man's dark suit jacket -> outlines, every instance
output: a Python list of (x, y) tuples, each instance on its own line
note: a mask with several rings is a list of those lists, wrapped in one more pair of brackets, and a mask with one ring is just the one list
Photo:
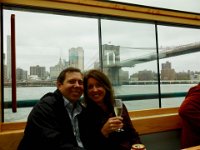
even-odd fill
[[(18, 150), (71, 150), (80, 150), (82, 149), (77, 146), (76, 138), (73, 133), (73, 131), (70, 119), (67, 111), (65, 107), (64, 106), (64, 100), (59, 90), (57, 90), (53, 93), (49, 93), (43, 96), (39, 102), (40, 103), (36, 104), (30, 113), (28, 118), (26, 127), (24, 132), (24, 136), (20, 143), (18, 147)], [(81, 116), (80, 114), (79, 117)]]

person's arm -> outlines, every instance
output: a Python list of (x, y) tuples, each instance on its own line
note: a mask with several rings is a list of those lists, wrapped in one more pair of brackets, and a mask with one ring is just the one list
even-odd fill
[(200, 132), (200, 92), (196, 93), (192, 93), (186, 97), (186, 98), (181, 105), (179, 109), (179, 114), (181, 118), (188, 122), (189, 125), (192, 126), (192, 127), (195, 131)]

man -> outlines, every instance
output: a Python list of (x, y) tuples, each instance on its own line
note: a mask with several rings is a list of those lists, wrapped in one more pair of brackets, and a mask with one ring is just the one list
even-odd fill
[(26, 127), (24, 132), (24, 136), (19, 145), (18, 150), (84, 150), (83, 145), (81, 141), (79, 123), (79, 118), (81, 117), (82, 113), (81, 113), (83, 108), (80, 103), (79, 100), (83, 92), (83, 75), (79, 69), (70, 67), (66, 69), (61, 72), (57, 79), (57, 90), (53, 93), (48, 93), (44, 95), (41, 99), (38, 104), (36, 104), (30, 113), (28, 118)]
[(200, 145), (200, 82), (199, 84), (191, 88), (190, 89), (179, 109), (179, 114), (182, 120), (182, 131), (181, 144), (181, 148), (186, 148), (188, 147)]

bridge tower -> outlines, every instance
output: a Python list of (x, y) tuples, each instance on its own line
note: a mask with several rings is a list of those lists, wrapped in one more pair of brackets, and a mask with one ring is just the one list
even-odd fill
[(102, 46), (103, 54), (103, 60), (104, 72), (106, 73), (113, 85), (121, 85), (120, 78), (120, 72), (121, 68), (119, 64), (120, 64), (120, 46), (118, 46), (105, 44)]

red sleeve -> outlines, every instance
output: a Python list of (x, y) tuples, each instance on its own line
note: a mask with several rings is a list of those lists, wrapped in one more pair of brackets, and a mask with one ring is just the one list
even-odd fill
[(200, 84), (196, 86), (191, 88), (188, 92), (188, 93), (185, 99), (181, 105), (179, 109), (179, 114), (181, 118), (188, 122), (189, 126), (190, 124), (194, 130), (200, 132)]

